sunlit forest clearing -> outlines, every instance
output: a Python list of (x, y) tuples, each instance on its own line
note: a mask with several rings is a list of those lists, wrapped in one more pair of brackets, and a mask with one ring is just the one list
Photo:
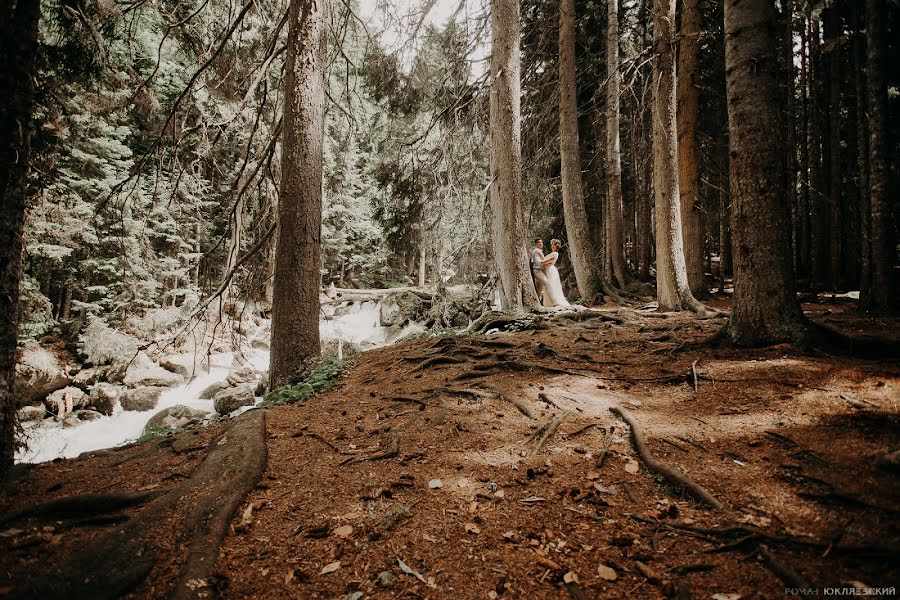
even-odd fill
[(226, 0), (20, 0), (6, 7), (0, 39), (2, 173), (0, 239), (0, 598), (711, 598), (715, 600), (844, 595), (895, 596), (900, 579), (900, 330), (898, 326), (898, 178), (900, 94), (895, 0)]

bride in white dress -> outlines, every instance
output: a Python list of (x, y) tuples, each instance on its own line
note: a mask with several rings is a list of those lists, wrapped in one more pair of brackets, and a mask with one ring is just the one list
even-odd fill
[(564, 294), (558, 270), (555, 265), (558, 259), (561, 242), (555, 238), (551, 242), (551, 253), (545, 256), (544, 269), (548, 282), (544, 295), (544, 306), (548, 307), (563, 306), (571, 306)]

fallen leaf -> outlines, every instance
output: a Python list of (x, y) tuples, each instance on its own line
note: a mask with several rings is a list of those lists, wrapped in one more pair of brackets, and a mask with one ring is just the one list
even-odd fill
[(357, 590), (349, 594), (344, 597), (344, 600), (361, 600), (364, 596), (364, 592), (360, 591)]
[(460, 478), (457, 483), (458, 487), (463, 488), (463, 489), (471, 487), (472, 483), (468, 478)]
[(469, 506), (467, 511), (471, 514), (475, 514), (477, 512), (479, 504), (477, 501), (472, 501)]
[(629, 459), (624, 468), (627, 473), (633, 474), (637, 474), (639, 468), (639, 464), (634, 459)]
[(480, 528), (474, 523), (466, 523), (464, 526), (466, 532), (469, 533), (476, 534), (480, 533)]
[(437, 541), (438, 540), (429, 534), (426, 533), (422, 535), (423, 539), (429, 542), (436, 543)]
[(617, 494), (617, 489), (615, 485), (606, 487), (596, 481), (593, 485), (596, 491), (600, 493)]
[(504, 498), (505, 494), (503, 489), (499, 489), (494, 492), (494, 497), (500, 499)]
[(253, 505), (252, 503), (247, 506), (243, 512), (241, 521), (241, 525), (244, 526), (249, 525), (252, 520)]
[(434, 581), (430, 577), (428, 581), (420, 574), (407, 565), (403, 560), (398, 557), (397, 560), (399, 566), (402, 572), (406, 573), (415, 577), (422, 582), (431, 587), (435, 587)]
[(488, 596), (489, 600), (495, 600), (498, 596), (497, 592), (495, 590), (491, 590), (488, 592)]
[(295, 571), (294, 569), (289, 569), (286, 573), (284, 577), (284, 583), (287, 584), (291, 582), (294, 579)]
[(567, 571), (563, 578), (563, 581), (568, 584), (569, 583), (576, 583), (576, 584), (580, 583), (577, 574), (572, 571)]
[(617, 579), (617, 574), (615, 570), (601, 563), (598, 566), (598, 575), (603, 579), (609, 581), (613, 581)]
[(341, 566), (341, 561), (335, 561), (323, 567), (321, 571), (320, 570), (320, 575), (330, 574), (338, 570)]
[(432, 489), (439, 489), (443, 487), (443, 482), (439, 479), (433, 479), (428, 482), (428, 487)]
[(599, 479), (600, 475), (598, 472), (592, 471), (587, 473), (587, 478), (589, 481), (593, 481)]
[(262, 569), (261, 570), (260, 572), (262, 576), (265, 576), (269, 574), (270, 568), (267, 567)]
[(160, 483), (152, 483), (154, 484), (149, 484), (141, 487), (136, 491), (148, 491), (159, 487)]
[(740, 600), (741, 595), (736, 593), (717, 593), (712, 595), (712, 600)]
[(351, 536), (353, 532), (353, 527), (350, 525), (343, 525), (345, 526), (338, 527), (333, 531), (334, 535), (343, 538), (347, 538)]

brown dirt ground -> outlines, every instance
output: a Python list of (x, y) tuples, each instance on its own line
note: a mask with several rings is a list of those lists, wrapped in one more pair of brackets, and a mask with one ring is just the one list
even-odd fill
[[(900, 479), (877, 465), (875, 457), (900, 448), (900, 365), (895, 361), (862, 360), (780, 346), (751, 350), (699, 345), (722, 324), (681, 314), (665, 318), (628, 311), (626, 325), (594, 320), (559, 322), (538, 331), (423, 340), (361, 354), (333, 389), (304, 404), (273, 408), (268, 415), (268, 467), (265, 475), (234, 520), (216, 566), (216, 586), (226, 598), (656, 598), (711, 598), (715, 594), (738, 594), (743, 598), (784, 598), (786, 586), (900, 585)], [(188, 477), (223, 424), (149, 443), (25, 469), (0, 492), (0, 516), (52, 498), (88, 492), (167, 488)], [(0, 524), (0, 597), (108, 529), (111, 524), (29, 520)], [(624, 424), (607, 410), (613, 405), (625, 406), (645, 430), (651, 452), (706, 487), (725, 507), (717, 511), (697, 503), (641, 466)], [(803, 305), (810, 317), (847, 333), (898, 337), (897, 321), (858, 316), (851, 302)], [(162, 522), (156, 535), (164, 557), (132, 598), (163, 598), (177, 579), (186, 544)], [(559, 428), (538, 447), (531, 434), (560, 414)], [(342, 464), (395, 446), (398, 453), (390, 458)], [(699, 379), (651, 380), (689, 373), (695, 360)], [(596, 463), (610, 431), (611, 445), (601, 468)], [(737, 527), (726, 535), (696, 531)]]

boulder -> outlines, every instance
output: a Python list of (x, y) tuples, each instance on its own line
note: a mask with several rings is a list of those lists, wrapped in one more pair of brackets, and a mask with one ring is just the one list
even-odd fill
[(86, 391), (104, 378), (107, 368), (105, 367), (89, 367), (78, 371), (73, 378), (72, 385)]
[(189, 377), (189, 371), (187, 367), (172, 360), (168, 359), (161, 359), (159, 362), (159, 366), (166, 370), (178, 375), (185, 379)]
[(255, 384), (251, 383), (246, 383), (235, 387), (231, 387), (216, 394), (214, 401), (215, 410), (221, 415), (229, 414), (235, 410), (244, 406), (249, 406), (255, 404)]
[(355, 304), (351, 302), (349, 303), (338, 306), (334, 309), (333, 316), (338, 317), (342, 316), (346, 316), (354, 313)]
[(173, 386), (183, 383), (184, 378), (180, 375), (167, 370), (157, 364), (152, 362), (142, 351), (127, 368), (123, 377), (122, 382), (129, 387), (135, 388), (139, 387), (156, 386)]
[(79, 410), (75, 412), (75, 416), (82, 421), (93, 421), (102, 418), (103, 416), (100, 412), (92, 410), (87, 409), (83, 410)]
[(262, 337), (254, 339), (251, 343), (251, 347), (258, 350), (262, 350), (269, 351), (271, 346), (269, 337)]
[(259, 374), (253, 368), (244, 366), (230, 373), (226, 378), (229, 385), (236, 386), (247, 383), (254, 382), (259, 378)]
[(42, 403), (41, 405), (31, 406), (25, 406), (19, 409), (16, 413), (16, 417), (19, 422), (41, 421), (46, 416), (47, 412), (45, 407)]
[(207, 387), (198, 395), (198, 399), (204, 400), (208, 400), (212, 399), (220, 392), (230, 387), (227, 381), (220, 382), (216, 382), (212, 384)]
[(35, 342), (28, 342), (20, 352), (16, 370), (14, 389), (15, 397), (20, 406), (31, 404), (44, 399), (48, 394), (68, 386), (72, 380), (55, 355)]
[(208, 414), (203, 411), (195, 410), (183, 405), (176, 405), (162, 410), (158, 412), (149, 419), (144, 429), (145, 434), (154, 430), (167, 429), (179, 429), (191, 424), (198, 423)]
[(91, 390), (87, 406), (107, 416), (112, 415), (116, 404), (119, 400), (123, 388), (107, 383), (97, 383)]
[(149, 386), (127, 390), (121, 396), (120, 401), (123, 409), (129, 411), (145, 411), (154, 409), (158, 402), (161, 394), (164, 388), (155, 386)]
[(67, 394), (71, 397), (71, 409), (74, 410), (84, 408), (89, 405), (89, 396), (79, 388), (70, 386), (56, 391), (48, 395), (44, 402), (47, 411), (55, 414), (58, 412), (60, 404), (64, 402)]
[(407, 291), (389, 293), (385, 296), (379, 307), (379, 322), (381, 326), (390, 326), (395, 325), (402, 326), (411, 321), (423, 321), (427, 311), (426, 306), (422, 299), (414, 293)]

